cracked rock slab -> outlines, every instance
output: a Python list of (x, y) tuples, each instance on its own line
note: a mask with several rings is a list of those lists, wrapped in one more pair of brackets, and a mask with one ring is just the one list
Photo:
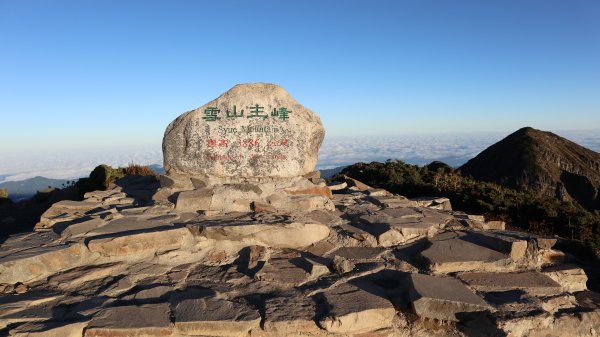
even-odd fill
[(143, 336), (170, 336), (174, 330), (170, 318), (170, 308), (168, 304), (163, 303), (161, 304), (152, 304), (137, 306), (129, 306), (113, 307), (105, 309), (97, 313), (90, 322), (85, 332), (85, 337), (120, 337)]
[(429, 269), (435, 273), (445, 273), (460, 272), (480, 270), (494, 270), (503, 269), (511, 260), (508, 255), (486, 247), (464, 240), (459, 236), (452, 233), (444, 233), (444, 235), (440, 235), (431, 239), (431, 246), (420, 253), (429, 263)]
[(561, 293), (561, 286), (549, 277), (541, 273), (537, 272), (504, 273), (479, 272), (481, 273), (461, 273), (458, 277), (470, 287), (478, 291), (505, 291), (519, 289), (533, 295), (544, 296), (556, 295)]
[(305, 247), (328, 238), (330, 229), (325, 225), (314, 223), (300, 223), (296, 222), (287, 224), (283, 223), (273, 224), (249, 224), (237, 225), (215, 226), (206, 226), (201, 229), (201, 235), (208, 239), (219, 240), (240, 241), (252, 245), (259, 245), (277, 248), (298, 248)]
[(277, 297), (269, 299), (265, 302), (265, 319), (263, 329), (267, 332), (273, 332), (281, 335), (285, 335), (297, 333), (304, 333), (317, 332), (321, 329), (317, 325), (314, 319), (317, 313), (317, 305), (312, 299), (304, 297), (302, 294), (285, 294), (285, 297)]
[(410, 274), (410, 296), (413, 308), (416, 314), (422, 317), (451, 321), (459, 321), (466, 317), (466, 313), (473, 312), (480, 312), (492, 309), (483, 299), (476, 295), (458, 280), (448, 277), (439, 277), (421, 274)]
[(395, 314), (395, 310), (392, 304), (376, 286), (366, 283), (358, 283), (355, 285), (346, 283), (323, 293), (329, 306), (329, 313), (319, 321), (319, 325), (324, 329), (332, 333), (360, 333), (373, 331), (391, 326)]
[(261, 319), (258, 311), (251, 308), (242, 303), (240, 303), (212, 298), (198, 298), (196, 299), (187, 299), (180, 302), (175, 309), (175, 331), (180, 334), (189, 335), (212, 336), (246, 336), (251, 329), (258, 327)]

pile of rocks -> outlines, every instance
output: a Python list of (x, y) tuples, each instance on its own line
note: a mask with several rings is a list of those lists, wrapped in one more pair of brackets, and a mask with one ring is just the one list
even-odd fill
[[(298, 171), (286, 178), (240, 175), (241, 178), (221, 177), (207, 171), (197, 177), (174, 170), (184, 166), (173, 165), (160, 186), (152, 177), (126, 177), (106, 190), (87, 193), (84, 201), (65, 201), (54, 204), (43, 216), (33, 232), (10, 237), (0, 245), (0, 331), (7, 336), (356, 336), (597, 336), (600, 332), (600, 294), (587, 290), (585, 273), (572, 257), (554, 248), (556, 239), (505, 230), (503, 222), (488, 222), (482, 217), (453, 211), (448, 198), (408, 199), (351, 179), (327, 187), (316, 173)], [(299, 203), (302, 198), (326, 201)], [(299, 108), (290, 104), (292, 114)]]

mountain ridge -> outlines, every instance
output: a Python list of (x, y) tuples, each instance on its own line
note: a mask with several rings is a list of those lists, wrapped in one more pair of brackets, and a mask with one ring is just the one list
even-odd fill
[(530, 189), (541, 195), (556, 197), (563, 201), (574, 201), (589, 210), (600, 209), (600, 154), (553, 133), (539, 130), (525, 126), (489, 147), (463, 165), (459, 169), (463, 175), (472, 177), (478, 180), (497, 183), (504, 186), (516, 189)]

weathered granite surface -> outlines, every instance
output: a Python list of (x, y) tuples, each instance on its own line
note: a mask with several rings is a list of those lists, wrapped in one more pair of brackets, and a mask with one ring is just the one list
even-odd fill
[(201, 177), (208, 176), (226, 178), (230, 181), (244, 181), (255, 178), (290, 178), (304, 175), (313, 171), (317, 161), (317, 153), (324, 137), (324, 129), (318, 115), (303, 106), (290, 96), (282, 87), (267, 83), (238, 84), (209, 103), (194, 110), (184, 113), (173, 121), (166, 130), (163, 140), (164, 166), (168, 176), (176, 176), (180, 175)]
[[(584, 265), (553, 247), (555, 240), (522, 233), (473, 227), (465, 218), (485, 223), (485, 219), (452, 211), (447, 200), (432, 198), (435, 202), (415, 201), (350, 180), (344, 187), (334, 186), (330, 210), (295, 207), (282, 211), (271, 204), (233, 211), (223, 210), (213, 214), (180, 205), (176, 199), (152, 199), (156, 191), (120, 182), (107, 190), (87, 193), (83, 202), (59, 202), (47, 211), (34, 231), (13, 236), (0, 243), (0, 336), (171, 336), (261, 336), (270, 337), (293, 336), (360, 337), (373, 336), (597, 336), (600, 332), (600, 294), (588, 289)], [(234, 185), (230, 194), (259, 192), (251, 185)]]

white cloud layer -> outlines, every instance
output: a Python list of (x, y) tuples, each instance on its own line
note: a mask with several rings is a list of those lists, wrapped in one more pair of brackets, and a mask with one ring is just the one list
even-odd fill
[[(463, 133), (455, 134), (407, 135), (374, 137), (330, 137), (326, 138), (319, 152), (318, 169), (327, 169), (359, 162), (382, 161), (388, 159), (399, 159), (408, 163), (422, 165), (435, 160), (441, 160), (453, 166), (459, 166), (492, 144), (505, 137), (508, 133)], [(160, 144), (145, 146), (87, 150), (88, 151), (58, 151), (50, 153), (2, 155), (3, 159), (0, 163), (0, 181), (18, 181), (37, 176), (43, 176), (48, 178), (69, 179), (87, 176), (95, 166), (104, 163), (114, 166), (124, 166), (132, 162), (145, 165), (156, 164), (162, 165), (162, 152)], [(595, 151), (600, 151), (600, 131), (580, 131), (576, 132), (556, 132), (561, 135)]]

